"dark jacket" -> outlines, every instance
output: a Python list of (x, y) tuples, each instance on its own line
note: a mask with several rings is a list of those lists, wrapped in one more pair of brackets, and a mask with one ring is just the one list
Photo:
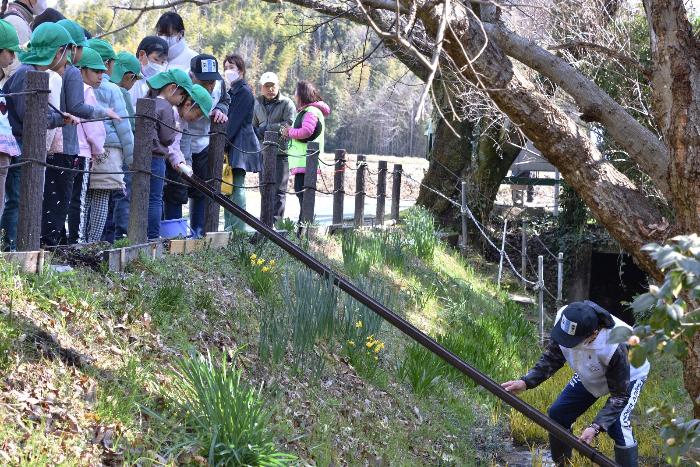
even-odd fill
[(260, 146), (252, 125), (254, 115), (255, 101), (251, 88), (245, 80), (240, 80), (233, 84), (228, 92), (230, 99), (227, 128), (226, 127), (229, 164), (234, 168), (242, 169), (248, 172), (261, 172), (261, 161)]
[[(257, 136), (259, 141), (263, 141), (265, 131), (272, 131), (279, 132), (283, 122), (291, 126), (296, 115), (296, 108), (293, 101), (279, 92), (277, 97), (271, 100), (267, 100), (262, 94), (255, 99), (255, 111), (253, 119), (253, 127)], [(278, 154), (284, 153), (281, 149)]]
[[(23, 133), (23, 123), (25, 118), (26, 104), (26, 95), (6, 97), (9, 122), (11, 126), (13, 134), (20, 145)], [(31, 65), (23, 64), (17, 70), (9, 79), (3, 88), (3, 92), (8, 94), (11, 93), (22, 92), (26, 90), (26, 75), (28, 71), (36, 71), (35, 67)], [(50, 129), (59, 127), (63, 125), (63, 117), (60, 113), (47, 106), (48, 122), (48, 128)]]
[[(72, 65), (68, 64), (65, 68), (60, 102), (60, 110), (82, 119), (107, 118), (106, 109), (99, 106), (94, 107), (84, 103), (84, 85), (81, 74), (79, 69)], [(63, 154), (76, 155), (80, 152), (76, 125), (67, 125), (62, 128), (63, 136)]]
[[(173, 111), (173, 106), (164, 98), (155, 97), (156, 129), (156, 136), (153, 141), (152, 150), (153, 155), (164, 158), (168, 156), (169, 152), (168, 147), (175, 142), (176, 134), (176, 124)], [(154, 97), (152, 93), (149, 97)]]

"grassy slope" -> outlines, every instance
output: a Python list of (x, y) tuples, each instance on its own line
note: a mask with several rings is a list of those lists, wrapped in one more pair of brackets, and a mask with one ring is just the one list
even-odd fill
[[(0, 369), (2, 373), (0, 403), (0, 463), (44, 465), (48, 464), (81, 465), (122, 457), (127, 463), (164, 464), (203, 462), (202, 448), (184, 422), (184, 415), (170, 402), (173, 361), (195, 349), (201, 352), (239, 349), (247, 380), (264, 388), (262, 393), (273, 415), (273, 428), (279, 447), (317, 465), (341, 464), (358, 465), (471, 465), (502, 453), (508, 428), (505, 410), (482, 392), (456, 378), (439, 378), (425, 397), (415, 397), (408, 382), (398, 380), (396, 368), (405, 360), (407, 339), (385, 325), (377, 336), (386, 344), (376, 374), (360, 376), (340, 348), (328, 344), (317, 348), (326, 363), (320, 378), (295, 368), (288, 357), (276, 366), (258, 356), (260, 311), (267, 302), (254, 293), (244, 267), (250, 251), (234, 244), (229, 250), (140, 262), (122, 276), (79, 270), (65, 274), (47, 272), (38, 276), (17, 275), (8, 264), (0, 263)], [(412, 257), (401, 270), (375, 265), (368, 275), (393, 288), (397, 307), (413, 322), (431, 335), (448, 332), (467, 316), (500, 315), (508, 299), (490, 283), (494, 267), (471, 257), (468, 263), (439, 247), (431, 264)], [(655, 373), (645, 390), (646, 401), (662, 395), (677, 402), (682, 395), (676, 366), (671, 370)], [(521, 374), (537, 353), (534, 345), (508, 357), (506, 364), (498, 367), (498, 378)], [(339, 241), (320, 239), (310, 248), (342, 270)], [(528, 394), (528, 400), (544, 409), (564, 380)], [(268, 259), (277, 258), (277, 272), (295, 268), (280, 251), (268, 246), (255, 252)], [(479, 329), (484, 331), (482, 350), (503, 344), (503, 334), (480, 323)], [(515, 435), (526, 433), (531, 440), (544, 437), (516, 415), (512, 418)], [(647, 454), (654, 454), (653, 421), (644, 436)], [(483, 352), (470, 349), (478, 367)], [(79, 368), (65, 361), (79, 362)]]

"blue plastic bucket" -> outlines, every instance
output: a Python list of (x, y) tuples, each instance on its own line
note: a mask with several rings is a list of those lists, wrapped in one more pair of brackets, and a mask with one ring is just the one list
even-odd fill
[(188, 237), (191, 235), (187, 220), (186, 218), (179, 218), (181, 219), (162, 220), (160, 226), (160, 234), (161, 238), (170, 239), (178, 237)]

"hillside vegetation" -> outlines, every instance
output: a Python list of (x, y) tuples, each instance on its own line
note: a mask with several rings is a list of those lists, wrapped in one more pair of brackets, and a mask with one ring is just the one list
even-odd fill
[[(237, 237), (223, 250), (137, 261), (123, 275), (81, 268), (63, 274), (48, 269), (38, 275), (21, 275), (9, 264), (0, 261), (0, 459), (7, 465), (84, 465), (125, 463), (129, 465), (291, 465), (470, 465), (504, 461), (513, 449), (510, 440), (511, 427), (517, 443), (543, 443), (545, 435), (364, 308), (291, 260), (271, 244), (250, 245), (247, 238)], [(416, 208), (407, 215), (404, 227), (396, 231), (352, 233), (328, 238), (301, 239), (300, 244), (350, 277), (462, 357), (499, 381), (523, 374), (538, 355), (538, 333), (523, 310), (492, 284), (494, 268), (473, 256), (466, 260), (437, 241), (431, 217)], [(656, 364), (637, 411), (643, 411), (647, 400), (683, 398), (677, 368)], [(660, 456), (654, 419), (642, 416), (639, 434), (643, 453), (651, 462)], [(563, 373), (555, 382), (525, 395), (528, 400), (544, 410), (568, 377)]]

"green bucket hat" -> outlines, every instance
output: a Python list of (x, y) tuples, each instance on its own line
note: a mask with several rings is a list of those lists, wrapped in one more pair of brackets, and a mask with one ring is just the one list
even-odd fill
[(18, 34), (13, 26), (8, 22), (4, 20), (0, 19), (0, 49), (4, 49), (9, 50), (16, 52), (22, 52), (19, 42)]
[(62, 26), (66, 29), (77, 46), (84, 47), (88, 46), (84, 30), (79, 24), (74, 21), (67, 19), (63, 19), (55, 23)]
[(208, 119), (213, 107), (213, 102), (212, 98), (210, 94), (205, 88), (198, 84), (194, 84), (189, 94), (193, 100), (200, 108), (205, 118)]
[(66, 45), (75, 45), (75, 43), (66, 29), (59, 24), (47, 22), (40, 25), (33, 31), (27, 51), (19, 54), (19, 58), (22, 63), (40, 66), (46, 66), (51, 64), (59, 48)]
[(128, 72), (134, 73), (138, 79), (142, 79), (141, 72), (141, 64), (134, 54), (126, 52), (118, 52), (110, 79), (113, 83), (117, 84), (121, 81), (124, 75)]
[(94, 38), (87, 41), (87, 46), (91, 48), (97, 52), (101, 57), (103, 61), (114, 60), (118, 57), (110, 43), (106, 41), (101, 39)]
[(82, 56), (80, 60), (76, 65), (80, 68), (86, 68), (97, 71), (105, 71), (107, 70), (101, 57), (99, 53), (92, 49), (88, 47), (84, 47)]
[(193, 85), (191, 79), (187, 73), (179, 69), (174, 69), (159, 73), (147, 79), (147, 82), (150, 87), (154, 89), (160, 89), (169, 84), (175, 84), (185, 90), (190, 95)]

